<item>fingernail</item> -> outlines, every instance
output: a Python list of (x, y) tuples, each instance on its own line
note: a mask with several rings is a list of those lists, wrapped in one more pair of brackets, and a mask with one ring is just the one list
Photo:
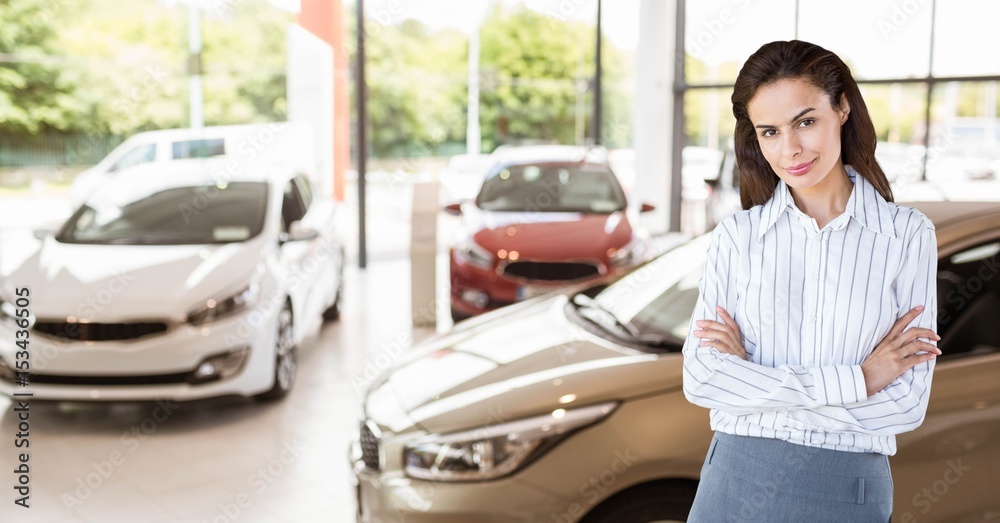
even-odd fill
[(722, 312), (723, 310), (724, 309), (720, 306), (717, 306), (716, 309), (716, 311)]
[(924, 307), (923, 305), (919, 305), (914, 308), (919, 311), (920, 311), (924, 309)]

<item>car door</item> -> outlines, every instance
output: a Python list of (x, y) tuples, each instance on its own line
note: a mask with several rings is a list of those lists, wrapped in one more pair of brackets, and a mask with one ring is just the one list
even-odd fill
[(943, 354), (937, 359), (928, 411), (924, 422), (917, 430), (897, 436), (898, 452), (891, 460), (895, 489), (894, 522), (940, 522), (985, 521), (1000, 516), (1000, 431), (1000, 275), (999, 271), (1000, 231), (993, 230), (992, 235), (940, 258), (938, 268), (938, 331), (942, 338), (938, 344)]
[(310, 259), (304, 267), (303, 277), (309, 281), (311, 290), (307, 307), (311, 318), (326, 309), (327, 305), (332, 303), (340, 283), (342, 260), (342, 247), (338, 238), (334, 219), (335, 205), (332, 199), (314, 194), (312, 183), (305, 175), (299, 174), (294, 180), (306, 208), (306, 213), (302, 219), (302, 223), (319, 233), (319, 237), (313, 242), (309, 255)]
[(310, 281), (311, 254), (315, 249), (318, 240), (284, 241), (293, 224), (304, 221), (308, 210), (308, 202), (305, 201), (298, 185), (294, 179), (289, 179), (284, 185), (282, 195), (281, 220), (282, 243), (281, 247), (282, 265), (285, 271), (286, 290), (292, 302), (297, 331), (308, 330), (308, 324), (316, 314), (315, 307), (310, 307), (314, 284)]

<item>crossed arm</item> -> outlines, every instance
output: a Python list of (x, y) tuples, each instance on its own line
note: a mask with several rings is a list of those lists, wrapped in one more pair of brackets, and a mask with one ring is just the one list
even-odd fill
[(730, 314), (737, 306), (734, 264), (738, 253), (724, 221), (714, 231), (689, 334), (684, 346), (684, 392), (689, 401), (698, 405), (740, 415), (776, 410), (783, 412), (790, 427), (830, 432), (847, 431), (887, 436), (911, 430), (922, 422), (926, 409), (935, 357), (941, 352), (933, 344), (917, 339), (921, 337), (936, 341), (936, 245), (935, 230), (928, 224), (912, 238), (904, 252), (907, 257), (898, 277), (897, 300), (902, 310), (908, 310), (861, 365), (780, 366), (770, 367), (747, 361), (739, 327)]

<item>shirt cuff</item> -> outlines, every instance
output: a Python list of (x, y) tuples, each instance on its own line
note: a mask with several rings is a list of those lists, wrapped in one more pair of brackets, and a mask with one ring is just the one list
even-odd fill
[(862, 402), (868, 399), (867, 384), (862, 369), (860, 365), (852, 365), (847, 367), (851, 372), (854, 385), (854, 392), (857, 398), (853, 401), (845, 401), (845, 404), (856, 403)]
[(860, 365), (826, 365), (813, 368), (814, 384), (822, 390), (822, 395), (818, 398), (824, 405), (844, 405), (862, 402), (867, 398), (867, 386)]

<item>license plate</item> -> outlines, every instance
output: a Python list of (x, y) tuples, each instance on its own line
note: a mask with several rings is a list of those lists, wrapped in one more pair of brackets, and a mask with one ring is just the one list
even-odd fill
[(517, 289), (517, 300), (520, 301), (529, 299), (550, 292), (555, 289), (553, 287), (535, 286), (519, 286)]

